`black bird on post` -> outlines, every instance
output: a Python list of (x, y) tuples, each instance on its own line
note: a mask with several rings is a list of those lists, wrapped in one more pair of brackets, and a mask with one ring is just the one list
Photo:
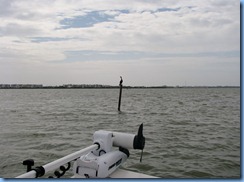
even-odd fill
[(120, 111), (121, 100), (122, 90), (123, 84), (122, 86), (123, 80), (121, 75), (120, 77), (121, 79), (119, 84), (120, 88), (119, 99), (118, 107), (118, 111)]
[(122, 76), (120, 76), (121, 80), (120, 79), (120, 84), (118, 85), (122, 86), (123, 81)]

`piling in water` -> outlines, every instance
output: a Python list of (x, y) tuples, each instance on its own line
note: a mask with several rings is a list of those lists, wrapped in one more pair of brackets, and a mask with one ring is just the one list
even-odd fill
[(122, 86), (123, 80), (121, 76), (120, 77), (121, 79), (119, 84), (120, 88), (119, 98), (118, 107), (118, 111), (120, 111), (121, 102), (122, 90), (123, 84)]

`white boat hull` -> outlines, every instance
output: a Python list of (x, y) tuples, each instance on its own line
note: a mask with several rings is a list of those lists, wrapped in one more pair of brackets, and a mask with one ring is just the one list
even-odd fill
[[(109, 178), (157, 178), (157, 177), (144, 174), (130, 171), (122, 169), (118, 169), (110, 175)], [(80, 176), (82, 175), (74, 174), (76, 175), (72, 176), (72, 178), (85, 178), (85, 176)]]

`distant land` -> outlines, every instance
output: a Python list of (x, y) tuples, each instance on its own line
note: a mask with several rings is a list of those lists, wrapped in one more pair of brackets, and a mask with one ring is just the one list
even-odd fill
[[(0, 84), (0, 89), (108, 89), (119, 88), (119, 84), (118, 86), (105, 85), (97, 84), (67, 84), (52, 86), (45, 86), (41, 84)], [(240, 86), (171, 86), (164, 85), (160, 86), (123, 86), (123, 88), (125, 88), (130, 89), (128, 88), (135, 89), (139, 89), (156, 88), (154, 89), (167, 88), (240, 88)]]

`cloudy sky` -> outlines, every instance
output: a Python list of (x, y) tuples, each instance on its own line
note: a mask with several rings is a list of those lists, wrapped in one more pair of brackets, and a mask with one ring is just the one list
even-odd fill
[(118, 85), (121, 75), (124, 79), (124, 84), (133, 86), (138, 85), (150, 86), (161, 85), (190, 85), (194, 86), (205, 85), (213, 86), (218, 85), (240, 86), (240, 1), (236, 0), (103, 0), (0, 0), (0, 84), (9, 83), (36, 83), (46, 85), (58, 85), (70, 83), (75, 84), (101, 84)]

